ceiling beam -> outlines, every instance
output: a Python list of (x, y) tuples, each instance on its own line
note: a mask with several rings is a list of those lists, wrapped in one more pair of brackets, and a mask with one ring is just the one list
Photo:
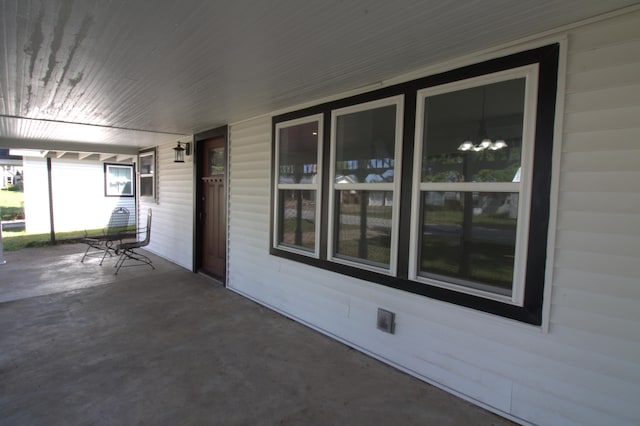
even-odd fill
[(18, 156), (23, 157), (36, 157), (45, 158), (49, 154), (49, 150), (25, 149), (18, 148), (10, 149), (10, 155)]
[(117, 155), (116, 157), (116, 161), (119, 162), (123, 162), (127, 160), (134, 161), (135, 156), (131, 155)]
[(79, 152), (78, 155), (78, 160), (82, 160), (87, 158), (93, 155), (95, 153), (91, 152)]

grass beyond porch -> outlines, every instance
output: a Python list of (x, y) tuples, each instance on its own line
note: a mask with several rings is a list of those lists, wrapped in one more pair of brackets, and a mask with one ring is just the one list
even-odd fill
[(0, 220), (5, 221), (19, 219), (24, 219), (24, 193), (20, 191), (11, 191), (3, 188), (0, 192)]
[[(24, 230), (17, 230), (5, 229), (2, 234), (3, 251), (16, 251), (25, 248), (40, 247), (52, 245), (52, 242), (50, 233), (28, 233)], [(18, 219), (25, 219), (24, 210), (24, 193), (20, 191), (13, 191), (4, 189), (0, 191), (0, 221), (10, 221)], [(106, 230), (102, 228), (97, 229), (79, 230), (64, 232), (55, 232), (55, 240), (56, 244), (78, 243), (83, 237), (103, 235)], [(131, 226), (128, 230), (135, 230), (135, 226)]]
[[(50, 233), (34, 234), (28, 234), (25, 230), (16, 232), (10, 231), (3, 231), (2, 236), (3, 248), (6, 252), (19, 250), (25, 248), (40, 247), (52, 245)], [(55, 233), (56, 244), (61, 244), (76, 243), (86, 236), (99, 235), (103, 233), (103, 229), (93, 229), (93, 230), (81, 231), (59, 232)]]

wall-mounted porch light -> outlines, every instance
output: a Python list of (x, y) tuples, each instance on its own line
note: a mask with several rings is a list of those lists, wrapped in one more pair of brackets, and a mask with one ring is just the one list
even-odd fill
[(174, 161), (176, 163), (184, 163), (184, 159), (185, 153), (187, 156), (191, 155), (191, 143), (187, 142), (184, 143), (184, 147), (182, 146), (180, 141), (178, 141), (177, 146), (173, 148), (175, 152), (175, 156)]

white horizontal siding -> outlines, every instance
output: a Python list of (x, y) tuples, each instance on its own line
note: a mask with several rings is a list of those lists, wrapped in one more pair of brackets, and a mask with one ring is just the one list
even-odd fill
[(611, 87), (604, 89), (572, 93), (566, 105), (566, 112), (571, 113), (585, 112), (595, 109), (613, 109), (636, 106), (640, 104), (640, 85), (626, 85), (619, 87)]
[[(56, 232), (78, 231), (107, 228), (113, 208), (124, 207), (130, 211), (130, 224), (136, 224), (135, 197), (105, 197), (105, 185), (104, 164), (96, 161), (63, 159), (51, 159), (51, 175), (53, 202), (54, 228)], [(50, 233), (48, 180), (46, 159), (29, 158), (24, 160), (25, 180), (25, 200), (26, 228), (31, 233)]]
[(603, 131), (584, 131), (564, 135), (564, 140), (563, 147), (566, 152), (579, 153), (577, 152), (593, 151), (602, 152), (604, 147), (608, 150), (634, 150), (638, 149), (637, 141), (640, 140), (640, 130), (636, 128), (618, 129)]
[(157, 189), (157, 203), (151, 202), (145, 198), (140, 198), (140, 210), (138, 218), (140, 228), (145, 226), (147, 210), (152, 208), (152, 227), (151, 240), (147, 249), (152, 252), (170, 260), (179, 265), (190, 270), (192, 269), (193, 249), (193, 162), (193, 156), (185, 156), (185, 163), (174, 163), (174, 143), (169, 145), (162, 145), (157, 147), (158, 182)]
[[(573, 192), (565, 191), (563, 194), (563, 211), (575, 213), (603, 213), (609, 215), (617, 214), (626, 216), (631, 214), (631, 221), (635, 218), (635, 212), (640, 211), (640, 197), (631, 196), (627, 193), (610, 191), (595, 191), (589, 191), (589, 197), (584, 197), (584, 194), (580, 192)], [(616, 219), (621, 216), (615, 216)], [(612, 219), (610, 216), (608, 220)]]
[[(633, 13), (569, 32), (565, 111), (560, 169), (557, 214), (553, 279), (551, 295), (548, 333), (516, 322), (311, 267), (269, 255), (271, 124), (267, 117), (240, 123), (230, 127), (230, 224), (229, 287), (404, 370), (507, 415), (537, 424), (639, 424), (640, 416), (637, 397), (640, 393), (640, 236), (640, 128), (638, 94), (640, 83), (640, 13)], [(396, 335), (381, 334), (374, 326), (378, 306), (396, 312)]]
[(108, 225), (113, 209), (117, 207), (123, 207), (129, 210), (130, 214), (129, 223), (134, 225), (136, 214), (135, 197), (105, 197), (105, 186), (104, 163), (82, 160), (62, 160), (52, 159), (52, 180), (55, 227), (56, 232), (69, 231), (81, 229), (89, 229), (104, 228)]
[(50, 232), (49, 199), (48, 190), (48, 176), (46, 163), (46, 159), (24, 157), (23, 161), (24, 181), (24, 205), (26, 221), (25, 220), (26, 231), (30, 233), (45, 233)]
[(577, 423), (639, 423), (640, 419), (637, 397), (640, 386), (640, 254), (640, 150), (638, 143), (640, 132), (640, 57), (640, 14), (635, 13), (600, 23), (571, 32), (567, 68), (567, 90), (557, 227), (555, 264), (551, 316), (551, 334), (562, 338), (561, 342), (581, 353), (599, 357), (588, 367), (598, 375), (573, 379), (574, 388), (595, 387), (593, 395), (574, 406), (566, 393), (554, 396), (560, 401), (567, 400), (567, 407), (546, 401), (551, 410), (558, 410), (558, 414)]

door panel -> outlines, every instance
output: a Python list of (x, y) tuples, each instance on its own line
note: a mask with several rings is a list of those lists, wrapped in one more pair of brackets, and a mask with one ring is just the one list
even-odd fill
[(200, 265), (204, 271), (218, 277), (225, 278), (226, 270), (226, 203), (224, 181), (225, 183), (225, 167), (224, 138), (214, 138), (203, 142), (202, 159), (201, 167), (202, 175), (200, 179), (201, 209), (200, 213), (202, 246), (200, 257)]

